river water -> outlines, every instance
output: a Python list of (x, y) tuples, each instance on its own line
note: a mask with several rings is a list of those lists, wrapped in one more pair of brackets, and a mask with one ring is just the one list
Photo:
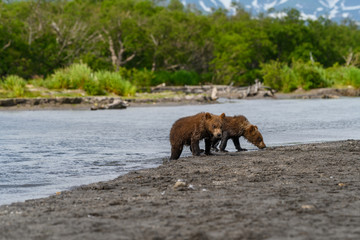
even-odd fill
[[(133, 170), (158, 166), (162, 163), (162, 159), (170, 156), (169, 131), (174, 121), (181, 117), (195, 114), (199, 112), (206, 111), (217, 114), (224, 112), (228, 115), (234, 115), (241, 114), (246, 116), (250, 122), (257, 125), (263, 136), (267, 146), (274, 146), (351, 139), (360, 139), (360, 98), (342, 98), (344, 99), (312, 100), (222, 100), (220, 104), (166, 107), (162, 106), (129, 108), (125, 110), (93, 111), (54, 110), (48, 111), (0, 111), (0, 205), (35, 198), (41, 198), (72, 187), (99, 181), (109, 180)], [(250, 150), (256, 150), (254, 146), (241, 139), (241, 145)], [(234, 145), (230, 141), (226, 150), (235, 151)], [(189, 149), (185, 148), (181, 157), (190, 155)]]

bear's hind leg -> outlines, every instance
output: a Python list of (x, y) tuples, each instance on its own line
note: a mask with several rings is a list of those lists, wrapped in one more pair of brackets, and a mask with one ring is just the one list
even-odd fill
[(183, 145), (179, 145), (181, 146), (172, 146), (171, 151), (171, 155), (170, 160), (175, 160), (179, 158), (181, 154), (183, 149)]
[(239, 137), (233, 137), (232, 139), (235, 147), (237, 150), (238, 151), (247, 151), (247, 149), (243, 148), (241, 148), (240, 144)]
[(225, 149), (227, 145), (227, 142), (229, 138), (229, 133), (225, 131), (224, 131), (221, 139), (221, 143), (219, 148), (221, 152), (228, 152)]

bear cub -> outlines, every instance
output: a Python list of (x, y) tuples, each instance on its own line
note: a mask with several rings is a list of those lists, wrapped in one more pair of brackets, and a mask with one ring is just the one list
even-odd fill
[[(240, 116), (228, 117), (224, 118), (222, 139), (221, 137), (220, 151), (226, 152), (227, 141), (231, 138), (233, 142), (237, 151), (245, 151), (248, 149), (243, 149), (240, 145), (239, 138), (242, 136), (250, 142), (259, 148), (262, 149), (266, 147), (262, 136), (257, 127), (257, 126), (253, 125), (249, 122), (245, 116), (239, 115)], [(212, 147), (218, 151), (216, 147), (220, 140), (218, 139), (212, 139)]]
[(205, 113), (199, 113), (195, 115), (181, 118), (176, 121), (173, 125), (170, 131), (171, 155), (170, 160), (174, 160), (179, 158), (182, 152), (184, 145), (190, 146), (193, 155), (196, 156), (200, 155), (199, 141), (205, 138), (205, 154), (210, 156), (211, 143), (212, 139), (218, 139), (222, 137), (222, 133), (223, 121), (226, 115), (223, 113), (219, 116), (207, 112)]

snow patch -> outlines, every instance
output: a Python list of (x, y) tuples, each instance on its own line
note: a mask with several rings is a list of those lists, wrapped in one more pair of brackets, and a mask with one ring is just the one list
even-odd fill
[(330, 11), (328, 19), (329, 18), (330, 19), (335, 18), (338, 12), (339, 12), (337, 7), (336, 7)]
[[(223, 5), (225, 9), (230, 9), (231, 7), (231, 3), (234, 1), (232, 0), (220, 0), (220, 1)], [(213, 2), (215, 2), (215, 0), (210, 0)]]
[(216, 1), (214, 0), (210, 0), (217, 8), (218, 6), (218, 5)]
[(271, 3), (264, 3), (264, 9), (267, 10), (271, 8), (274, 8), (277, 3), (277, 0), (276, 0)]
[(212, 11), (212, 9), (206, 6), (203, 1), (200, 1), (199, 3), (200, 5), (205, 11), (210, 12)]
[(345, 6), (344, 2), (342, 2), (341, 5), (341, 9), (345, 11), (351, 11), (358, 10), (360, 9), (360, 5), (358, 6)]
[(257, 0), (253, 0), (253, 2), (251, 4), (254, 8), (259, 9), (260, 9), (260, 5), (259, 5)]
[(287, 16), (288, 15), (284, 12), (278, 12), (274, 13), (271, 13), (267, 16), (269, 16), (273, 18), (277, 18), (281, 19)]
[(280, 0), (279, 5), (286, 3), (288, 0)]
[(317, 19), (317, 16), (314, 14), (306, 14), (302, 12), (301, 13), (301, 19), (306, 20), (308, 19), (315, 20)]
[(328, 7), (330, 8), (334, 8), (336, 5), (340, 0), (326, 0), (327, 4), (328, 2)]

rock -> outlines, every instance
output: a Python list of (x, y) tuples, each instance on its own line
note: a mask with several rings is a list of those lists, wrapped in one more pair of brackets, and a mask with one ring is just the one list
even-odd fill
[(339, 98), (339, 96), (330, 94), (325, 94), (320, 97), (323, 99), (335, 99)]
[(174, 190), (183, 191), (181, 190), (186, 190), (187, 184), (184, 180), (180, 179), (174, 184), (173, 188)]
[(128, 107), (128, 103), (125, 101), (120, 100), (122, 99), (115, 99), (113, 103), (107, 105), (107, 109), (123, 109)]
[(301, 208), (305, 210), (311, 210), (315, 208), (315, 206), (311, 205), (302, 205)]
[(93, 110), (98, 110), (115, 109), (124, 109), (128, 107), (128, 103), (119, 98), (111, 98), (101, 97), (97, 97), (93, 99), (93, 104), (90, 109)]
[(189, 101), (194, 99), (194, 95), (187, 95), (184, 97), (186, 98), (184, 99)]
[(0, 106), (8, 107), (13, 106), (15, 106), (17, 104), (15, 100), (16, 99), (1, 99), (0, 102)]

